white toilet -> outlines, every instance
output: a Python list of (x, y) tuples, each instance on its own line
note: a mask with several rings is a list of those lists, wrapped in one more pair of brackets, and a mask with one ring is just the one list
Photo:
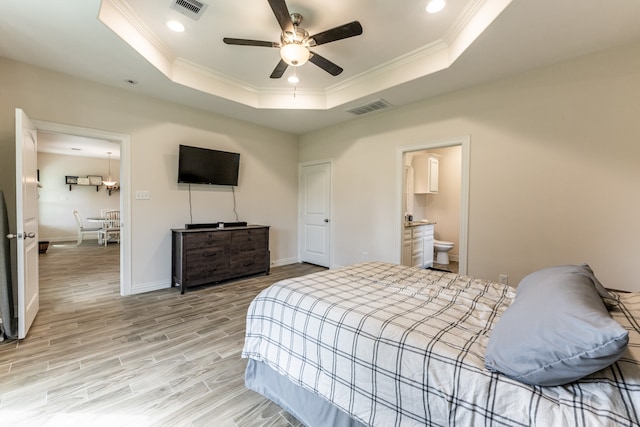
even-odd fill
[(434, 240), (434, 249), (436, 253), (436, 258), (435, 263), (440, 264), (449, 264), (449, 259), (448, 252), (453, 249), (455, 244), (453, 242), (437, 240)]

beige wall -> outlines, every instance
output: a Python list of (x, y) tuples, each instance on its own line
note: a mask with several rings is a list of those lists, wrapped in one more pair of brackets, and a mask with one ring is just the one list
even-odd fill
[[(236, 190), (237, 208), (240, 220), (271, 226), (270, 240), (271, 258), (275, 264), (293, 262), (297, 259), (297, 165), (298, 158), (297, 137), (289, 134), (169, 103), (135, 95), (129, 92), (58, 74), (0, 58), (0, 188), (5, 191), (12, 218), (15, 214), (14, 119), (16, 107), (22, 108), (33, 119), (125, 134), (131, 136), (131, 197), (139, 190), (149, 190), (151, 200), (131, 200), (132, 224), (128, 224), (132, 233), (132, 287), (134, 291), (168, 286), (170, 282), (170, 229), (183, 227), (190, 220), (187, 185), (177, 185), (177, 157), (179, 144), (193, 145), (241, 153), (239, 185)], [(192, 186), (193, 222), (234, 221), (232, 192), (226, 187)]]
[(636, 44), (569, 61), (543, 69), (356, 120), (302, 136), (300, 144), (300, 161), (333, 158), (334, 184), (333, 250), (336, 265), (344, 265), (359, 261), (361, 252), (367, 250), (370, 258), (397, 262), (399, 258), (399, 227), (394, 226), (400, 208), (398, 147), (470, 135), (470, 182), (468, 274), (496, 280), (500, 273), (508, 274), (510, 283), (515, 286), (523, 276), (538, 268), (558, 264), (588, 262), (607, 287), (640, 291), (640, 262), (640, 161), (640, 45)]
[[(297, 259), (297, 161), (333, 159), (333, 264), (345, 265), (360, 261), (364, 250), (374, 259), (396, 262), (400, 259), (399, 221), (401, 181), (399, 148), (471, 135), (468, 274), (493, 279), (503, 272), (514, 286), (528, 272), (552, 264), (589, 262), (606, 286), (640, 291), (640, 265), (635, 261), (640, 251), (640, 150), (638, 121), (640, 92), (640, 45), (636, 44), (575, 60), (371, 116), (301, 136), (299, 150), (295, 136), (149, 98), (10, 61), (0, 59), (0, 182), (10, 208), (14, 209), (14, 107), (23, 108), (32, 118), (131, 135), (132, 196), (138, 188), (150, 191), (151, 201), (132, 201), (132, 286), (146, 289), (169, 285), (169, 229), (189, 222), (188, 192), (176, 183), (177, 147), (181, 142), (242, 153), (240, 184), (237, 190), (239, 219), (271, 225), (272, 260), (284, 263)], [(231, 195), (226, 188), (199, 188), (193, 192), (194, 221), (233, 220)]]
[[(38, 153), (38, 165), (41, 188), (38, 189), (39, 239), (53, 242), (77, 240), (77, 225), (72, 213), (74, 209), (78, 210), (86, 226), (99, 226), (86, 222), (85, 217), (100, 217), (102, 209), (120, 209), (119, 191), (114, 191), (110, 194), (101, 186), (97, 192), (95, 186), (72, 186), (70, 192), (69, 185), (65, 185), (65, 175), (76, 176), (99, 175), (106, 179), (108, 172), (108, 166), (107, 159), (45, 153)], [(119, 176), (119, 161), (111, 158), (111, 170), (113, 178)]]

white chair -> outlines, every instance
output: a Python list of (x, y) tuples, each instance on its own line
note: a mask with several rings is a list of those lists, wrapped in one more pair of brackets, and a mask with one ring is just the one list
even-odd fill
[(91, 233), (96, 233), (98, 240), (98, 244), (100, 244), (100, 235), (102, 228), (100, 227), (85, 227), (82, 222), (79, 212), (77, 210), (73, 210), (73, 214), (75, 218), (77, 224), (78, 232), (78, 236), (77, 247), (81, 244), (83, 240), (84, 234)]
[(107, 212), (116, 211), (118, 211), (118, 209), (108, 208), (102, 208), (100, 212), (100, 216), (101, 218), (105, 218)]
[(120, 210), (105, 210), (103, 217), (103, 225), (100, 231), (100, 238), (106, 247), (109, 240), (113, 238), (120, 244)]

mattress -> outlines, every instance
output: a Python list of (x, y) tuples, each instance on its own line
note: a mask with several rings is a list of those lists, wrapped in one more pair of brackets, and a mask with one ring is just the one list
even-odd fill
[[(507, 426), (577, 426), (640, 425), (640, 294), (620, 294), (620, 304), (611, 315), (630, 331), (629, 347), (623, 357), (611, 366), (569, 385), (552, 387), (529, 386), (484, 368), (484, 354), (491, 330), (515, 296), (514, 289), (495, 282), (454, 274), (378, 262), (370, 262), (281, 281), (262, 291), (249, 306), (243, 356), (259, 362), (291, 383), (329, 403), (359, 423), (374, 426), (502, 425)], [(332, 425), (316, 418), (308, 425)], [(285, 398), (279, 403), (287, 408)]]

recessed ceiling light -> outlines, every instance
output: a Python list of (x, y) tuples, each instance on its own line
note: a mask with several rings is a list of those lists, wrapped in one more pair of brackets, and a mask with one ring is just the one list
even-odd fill
[(440, 11), (444, 8), (446, 4), (446, 0), (430, 0), (427, 5), (425, 10), (429, 13), (436, 13)]
[(167, 27), (173, 31), (178, 32), (184, 32), (185, 28), (183, 24), (177, 21), (173, 20), (166, 22)]

